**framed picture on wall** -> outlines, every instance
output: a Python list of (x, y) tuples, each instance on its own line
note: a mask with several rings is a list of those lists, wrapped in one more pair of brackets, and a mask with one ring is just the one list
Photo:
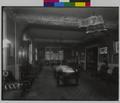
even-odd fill
[(99, 48), (99, 54), (107, 54), (108, 52), (108, 47), (101, 47), (103, 48)]

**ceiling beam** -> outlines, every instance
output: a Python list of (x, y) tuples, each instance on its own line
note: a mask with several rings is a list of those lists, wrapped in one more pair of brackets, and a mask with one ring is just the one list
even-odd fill
[(80, 43), (80, 40), (65, 40), (53, 39), (34, 39), (35, 42), (42, 42), (55, 43)]

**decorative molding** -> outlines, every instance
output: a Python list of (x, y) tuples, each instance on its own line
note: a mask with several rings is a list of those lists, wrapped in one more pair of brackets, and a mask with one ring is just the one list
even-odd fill
[(73, 27), (79, 28), (88, 27), (90, 25), (92, 25), (105, 24), (105, 28), (116, 28), (117, 26), (117, 24), (113, 22), (107, 21), (104, 22), (103, 17), (101, 15), (95, 16), (91, 16), (87, 18), (83, 19), (76, 17), (74, 17), (70, 16), (72, 17), (67, 16), (69, 17), (65, 16), (53, 16), (37, 15), (28, 15), (18, 14), (20, 15), (16, 15), (16, 20), (19, 22), (23, 21), (24, 22), (35, 24), (39, 24), (50, 25), (62, 26)]
[(8, 16), (14, 20), (16, 21), (16, 15), (11, 8), (7, 7), (5, 7), (2, 9), (6, 12), (7, 16)]
[(34, 41), (40, 42), (44, 42), (57, 43), (80, 43), (80, 41), (78, 40), (64, 40), (52, 39), (34, 39)]

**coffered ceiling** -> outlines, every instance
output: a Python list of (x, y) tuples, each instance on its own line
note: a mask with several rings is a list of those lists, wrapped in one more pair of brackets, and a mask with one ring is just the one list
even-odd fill
[[(78, 28), (78, 21), (89, 17), (95, 15), (100, 15), (103, 17), (105, 24), (106, 27), (110, 29), (117, 29), (118, 27), (118, 8), (116, 7), (105, 7), (79, 8), (49, 8), (31, 7), (8, 7), (8, 9), (12, 11), (15, 15), (16, 21), (19, 23), (26, 23), (27, 25), (24, 29), (25, 32), (30, 34), (31, 37), (38, 41), (44, 41), (48, 40), (50, 41), (59, 40), (61, 39), (68, 42), (78, 42), (83, 41), (86, 39), (92, 38), (94, 36), (87, 35), (81, 30), (83, 29)], [(64, 22), (69, 21), (66, 23)]]

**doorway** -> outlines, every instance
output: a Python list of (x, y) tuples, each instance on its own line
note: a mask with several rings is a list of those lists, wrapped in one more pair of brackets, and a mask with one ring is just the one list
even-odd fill
[(90, 72), (94, 72), (92, 73), (97, 72), (97, 68), (98, 56), (98, 48), (96, 47), (89, 47), (91, 48), (86, 48), (86, 70)]

